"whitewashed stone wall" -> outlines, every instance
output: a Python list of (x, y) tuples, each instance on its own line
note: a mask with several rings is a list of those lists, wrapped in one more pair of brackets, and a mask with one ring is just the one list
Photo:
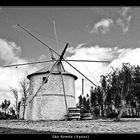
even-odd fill
[[(62, 81), (60, 74), (56, 73), (58, 74), (54, 74), (50, 75), (48, 82), (44, 84), (40, 91), (38, 93), (32, 101), (32, 102), (27, 105), (25, 113), (25, 119), (30, 120), (61, 120), (65, 119), (66, 112), (66, 108), (65, 104), (63, 88)], [(74, 76), (73, 76), (69, 74), (63, 74), (64, 83), (65, 85), (65, 89), (67, 104), (68, 107), (74, 107), (76, 106), (75, 91), (75, 81)], [(43, 77), (47, 76), (47, 74), (42, 74), (38, 75), (33, 75), (30, 79), (30, 91), (29, 98), (28, 97), (29, 101), (31, 98), (36, 92), (42, 83), (43, 81)]]

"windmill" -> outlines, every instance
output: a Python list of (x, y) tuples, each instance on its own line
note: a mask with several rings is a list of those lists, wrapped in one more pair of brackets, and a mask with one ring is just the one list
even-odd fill
[[(48, 48), (51, 52), (55, 53), (58, 57), (58, 59), (52, 58), (52, 60), (50, 60), (39, 62), (35, 62), (19, 64), (3, 66), (4, 67), (11, 67), (15, 66), (16, 67), (26, 65), (44, 63), (51, 63), (51, 65), (46, 68), (44, 68), (34, 73), (27, 76), (28, 79), (30, 79), (30, 92), (27, 103), (26, 115), (25, 119), (38, 120), (51, 120), (49, 119), (55, 120), (59, 120), (64, 119), (67, 114), (68, 110), (68, 107), (74, 107), (75, 105), (75, 89), (74, 82), (77, 78), (78, 77), (74, 75), (66, 71), (65, 71), (64, 67), (62, 63), (63, 61), (65, 62), (84, 77), (85, 78), (93, 85), (97, 87), (97, 85), (95, 84), (87, 77), (70, 63), (69, 62), (69, 61), (82, 62), (100, 62), (109, 63), (109, 61), (102, 61), (82, 60), (66, 60), (64, 59), (64, 55), (69, 45), (67, 42), (61, 54), (59, 54), (53, 49), (34, 35), (26, 28), (25, 27), (18, 24), (16, 26), (22, 29), (27, 33), (37, 40), (42, 44)], [(36, 82), (35, 78), (38, 79), (43, 79), (42, 83), (41, 81), (36, 83)], [(57, 92), (59, 92), (59, 94), (54, 91), (54, 90), (57, 86), (58, 84)], [(53, 87), (53, 82), (57, 83)], [(52, 91), (53, 91), (55, 92), (53, 94)], [(35, 82), (36, 84), (34, 85)], [(45, 88), (45, 93), (44, 91)], [(50, 100), (47, 99), (49, 98)]]

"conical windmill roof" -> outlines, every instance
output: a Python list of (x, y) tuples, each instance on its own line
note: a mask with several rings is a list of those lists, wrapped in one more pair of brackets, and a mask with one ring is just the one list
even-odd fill
[[(45, 74), (50, 72), (56, 61), (55, 62), (51, 62), (47, 63), (46, 67), (43, 68), (38, 70), (38, 71), (35, 72), (28, 75), (27, 74), (27, 78), (30, 79), (30, 77), (32, 77), (34, 75)], [(62, 62), (61, 64), (58, 65), (57, 63), (57, 65), (54, 69), (52, 73), (52, 74), (56, 74), (60, 73), (59, 70), (60, 70), (59, 67), (61, 67), (61, 71), (63, 75), (69, 75), (73, 76), (76, 81), (77, 77), (78, 76), (74, 76), (76, 75), (70, 73), (64, 69)]]

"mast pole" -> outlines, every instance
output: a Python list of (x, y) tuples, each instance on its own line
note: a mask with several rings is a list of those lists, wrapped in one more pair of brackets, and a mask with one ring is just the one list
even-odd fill
[(84, 95), (84, 79), (82, 79), (82, 95)]

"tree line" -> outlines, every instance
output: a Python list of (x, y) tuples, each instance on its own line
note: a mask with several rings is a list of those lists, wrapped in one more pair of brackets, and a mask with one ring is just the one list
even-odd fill
[(121, 68), (113, 68), (112, 66), (112, 70), (108, 74), (104, 75), (101, 76), (100, 84), (98, 87), (94, 87), (96, 88), (91, 87), (90, 92), (90, 96), (84, 97), (81, 94), (79, 97), (78, 107), (80, 107), (82, 112), (91, 112), (94, 118), (95, 117), (112, 117), (117, 118), (114, 120), (120, 120), (121, 117), (140, 117), (140, 66), (132, 66), (128, 63), (123, 63)]

